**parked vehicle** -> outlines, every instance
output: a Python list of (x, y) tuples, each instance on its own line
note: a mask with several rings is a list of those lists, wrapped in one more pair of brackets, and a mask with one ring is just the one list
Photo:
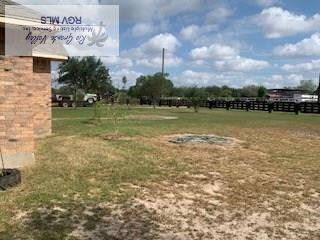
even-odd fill
[(88, 94), (85, 94), (83, 101), (88, 103), (91, 104), (92, 104), (98, 101), (98, 95), (96, 94), (92, 94), (86, 93)]
[(57, 106), (66, 108), (71, 107), (75, 107), (75, 103), (72, 95), (54, 95), (52, 98), (52, 104), (53, 106)]
[(86, 94), (82, 97), (84, 98), (77, 99), (76, 103), (72, 95), (54, 95), (52, 98), (52, 106), (59, 107), (63, 107), (65, 108), (79, 106), (86, 107), (91, 106), (99, 100), (99, 99), (97, 94)]
[(73, 99), (73, 96), (61, 96), (59, 103), (59, 106), (62, 107), (66, 108), (71, 107), (75, 107), (75, 103)]

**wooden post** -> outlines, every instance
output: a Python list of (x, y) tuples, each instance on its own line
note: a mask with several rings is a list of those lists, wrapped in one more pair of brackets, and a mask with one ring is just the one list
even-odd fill
[(247, 102), (246, 105), (246, 111), (249, 112), (251, 106), (251, 102)]
[(230, 103), (228, 100), (226, 103), (226, 108), (229, 112), (231, 104)]
[(274, 103), (268, 103), (268, 112), (271, 113), (273, 112), (274, 107)]
[(212, 109), (213, 107), (213, 101), (211, 100), (209, 100), (209, 109)]
[(299, 103), (295, 103), (294, 110), (296, 115), (299, 115), (300, 109), (300, 104)]

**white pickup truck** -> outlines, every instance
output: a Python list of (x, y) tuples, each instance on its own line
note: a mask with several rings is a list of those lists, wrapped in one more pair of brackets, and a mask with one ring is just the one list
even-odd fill
[(85, 94), (83, 101), (88, 102), (86, 103), (92, 104), (96, 102), (97, 102), (98, 98), (97, 94)]

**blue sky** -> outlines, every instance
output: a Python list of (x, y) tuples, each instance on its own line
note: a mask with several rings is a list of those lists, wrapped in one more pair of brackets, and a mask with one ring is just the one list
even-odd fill
[[(179, 86), (189, 86), (228, 85), (235, 87), (239, 87), (250, 84), (262, 84), (270, 88), (297, 85), (302, 79), (311, 79), (317, 82), (320, 69), (320, 0), (302, 1), (298, 0), (156, 0), (100, 0), (101, 4), (120, 4), (120, 56), (102, 59), (110, 69), (115, 85), (125, 75), (129, 78), (129, 85), (134, 84), (137, 77), (142, 74), (151, 74), (161, 70), (161, 60), (162, 48), (166, 48), (166, 70), (175, 84)], [(75, 1), (71, 0), (55, 1), (55, 4), (97, 4), (96, 0)], [(20, 0), (16, 2), (31, 4), (50, 4), (51, 1)]]

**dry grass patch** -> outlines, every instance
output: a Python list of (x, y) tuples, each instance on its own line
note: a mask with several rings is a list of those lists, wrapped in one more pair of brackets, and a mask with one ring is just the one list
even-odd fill
[[(160, 224), (161, 232), (167, 232), (162, 237), (169, 239), (223, 239), (227, 238), (238, 239), (314, 239), (320, 236), (320, 199), (318, 198), (320, 191), (319, 186), (313, 177), (316, 175), (316, 171), (310, 171), (313, 165), (316, 170), (319, 166), (313, 151), (318, 151), (314, 148), (309, 156), (304, 152), (305, 160), (297, 159), (294, 153), (301, 148), (305, 147), (305, 142), (315, 147), (319, 142), (293, 138), (289, 135), (285, 139), (283, 133), (255, 132), (255, 141), (249, 144), (243, 139), (250, 139), (251, 131), (243, 132), (241, 141), (231, 147), (223, 147), (208, 145), (200, 146), (196, 144), (180, 146), (168, 143), (169, 136), (161, 136), (151, 139), (144, 138), (139, 140), (160, 150), (162, 159), (171, 159), (177, 163), (184, 165), (185, 172), (175, 173), (174, 182), (164, 182), (150, 189), (136, 200), (152, 210), (156, 210), (163, 220)], [(279, 137), (280, 144), (274, 141), (275, 135)], [(290, 156), (290, 160), (285, 158)]]
[[(114, 132), (112, 126), (106, 121), (99, 125), (89, 125), (82, 121), (55, 121), (57, 135), (49, 138), (40, 140), (37, 144), (37, 165), (23, 171), (23, 183), (18, 187), (0, 196), (0, 238), (5, 239), (161, 239), (236, 239), (240, 240), (259, 239), (311, 239), (320, 239), (320, 174), (319, 149), (320, 141), (318, 123), (311, 118), (300, 116), (293, 120), (293, 116), (276, 114), (270, 115), (251, 113), (212, 111), (201, 111), (198, 115), (184, 110), (142, 110), (133, 110), (133, 115), (147, 115), (138, 121), (121, 121), (119, 125), (119, 138), (103, 139), (107, 132)], [(222, 146), (203, 144), (178, 145), (167, 142), (172, 135), (187, 132), (191, 133), (212, 134), (233, 139), (233, 144)], [(155, 116), (168, 116), (181, 114), (176, 121), (148, 121)], [(70, 112), (60, 112), (60, 117), (85, 117), (85, 110)], [(88, 119), (93, 114), (87, 114)]]

